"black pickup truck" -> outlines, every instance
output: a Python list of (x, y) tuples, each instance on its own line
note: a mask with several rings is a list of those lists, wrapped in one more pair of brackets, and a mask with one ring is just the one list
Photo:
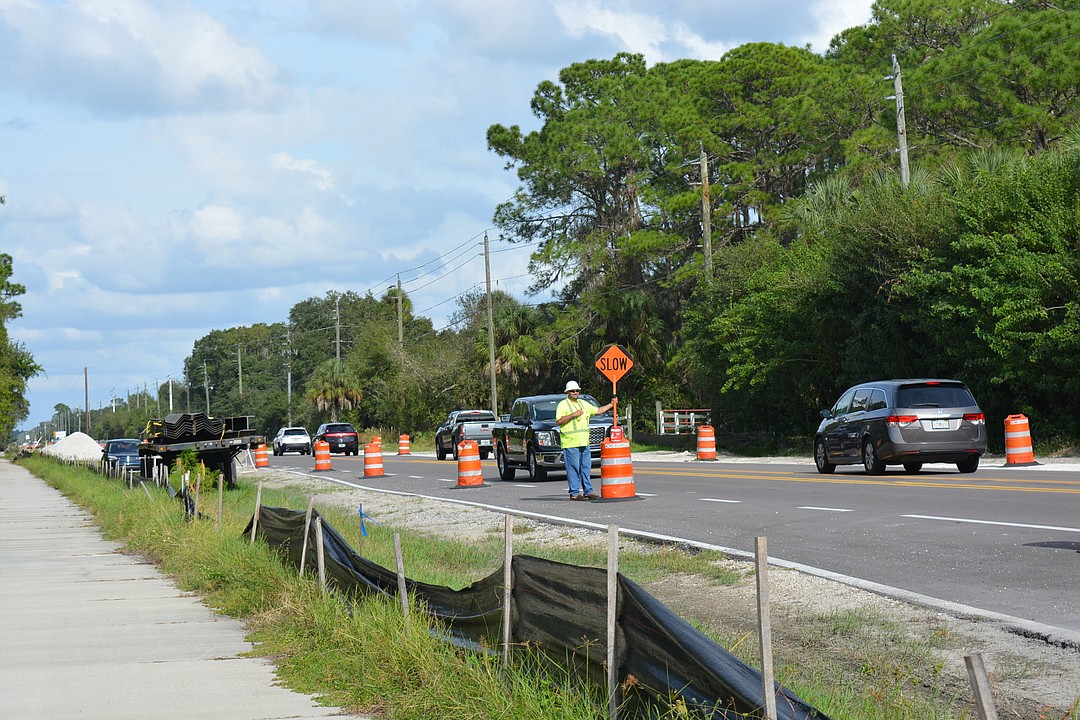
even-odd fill
[[(520, 397), (514, 401), (508, 421), (497, 423), (492, 430), (492, 437), (500, 478), (504, 481), (513, 481), (517, 469), (527, 469), (531, 480), (544, 481), (549, 471), (563, 471), (564, 467), (559, 428), (556, 422), (556, 407), (567, 395), (561, 394)], [(609, 411), (590, 417), (590, 443), (593, 467), (599, 467), (601, 443), (608, 435), (614, 423), (613, 413)], [(580, 397), (598, 407), (602, 404), (588, 394)]]

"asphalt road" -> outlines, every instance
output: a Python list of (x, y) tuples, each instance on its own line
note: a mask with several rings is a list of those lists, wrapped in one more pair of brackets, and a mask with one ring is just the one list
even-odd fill
[[(700, 543), (749, 555), (758, 536), (767, 536), (770, 559), (845, 576), (866, 587), (874, 584), (905, 592), (1066, 630), (1074, 637), (1080, 627), (1080, 469), (1013, 468), (987, 460), (976, 474), (959, 474), (953, 465), (930, 465), (914, 476), (892, 468), (882, 476), (865, 476), (859, 466), (838, 469), (834, 475), (819, 475), (809, 459), (803, 463), (658, 462), (634, 460), (635, 500), (569, 502), (565, 477), (554, 473), (546, 483), (530, 483), (522, 471), (513, 482), (500, 482), (493, 460), (483, 461), (485, 487), (458, 488), (456, 463), (422, 455), (384, 457), (385, 477), (363, 477), (364, 458), (333, 455), (333, 471), (317, 475), (333, 481), (471, 503), (606, 526)], [(292, 455), (272, 458), (272, 467), (312, 471), (313, 458)], [(601, 488), (599, 471), (594, 471), (594, 486)]]

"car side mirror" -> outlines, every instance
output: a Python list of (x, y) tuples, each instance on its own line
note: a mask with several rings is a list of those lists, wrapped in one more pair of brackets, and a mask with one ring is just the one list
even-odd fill
[(821, 417), (825, 419), (832, 419), (833, 417), (832, 411), (828, 409), (824, 409), (820, 411)]

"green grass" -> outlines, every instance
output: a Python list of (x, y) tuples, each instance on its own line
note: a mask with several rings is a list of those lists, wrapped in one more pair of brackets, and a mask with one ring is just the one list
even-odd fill
[[(240, 535), (254, 510), (256, 489), (241, 478), (237, 488), (226, 492), (219, 531), (217, 527), (217, 490), (204, 490), (199, 512), (211, 517), (189, 523), (179, 503), (157, 488), (131, 490), (89, 471), (36, 457), (20, 462), (93, 514), (104, 535), (153, 560), (185, 590), (199, 593), (212, 608), (245, 621), (259, 656), (273, 657), (283, 684), (354, 712), (367, 712), (407, 720), (426, 718), (606, 718), (606, 704), (572, 678), (534, 667), (503, 670), (497, 656), (465, 652), (435, 638), (418, 607), (407, 623), (396, 601), (369, 599), (351, 608), (335, 595), (324, 593), (310, 575), (301, 578), (283, 566), (275, 552)], [(943, 673), (937, 653), (955, 642), (944, 629), (917, 633), (869, 610), (848, 610), (822, 614), (804, 613), (796, 618), (774, 619), (774, 663), (778, 680), (836, 720), (973, 719), (970, 688)], [(409, 577), (458, 589), (496, 570), (502, 563), (503, 540), (500, 532), (479, 541), (456, 542), (386, 525), (370, 525), (362, 554), (385, 567), (394, 568), (393, 534), (399, 535)], [(721, 566), (719, 553), (690, 553), (666, 546), (640, 551), (620, 550), (620, 571), (642, 585), (673, 576), (697, 575), (718, 587), (738, 581), (740, 576)], [(606, 567), (604, 548), (552, 546), (530, 540), (528, 531), (515, 535), (515, 551), (585, 566)], [(757, 664), (757, 643), (751, 616), (742, 627), (718, 626), (691, 616), (693, 624), (753, 666)], [(361, 546), (356, 515), (330, 503), (321, 504), (316, 493), (315, 506), (355, 549)], [(263, 504), (304, 510), (311, 492), (263, 487)], [(1042, 716), (1059, 720), (1080, 720), (1075, 707)], [(677, 711), (657, 718), (679, 717)]]

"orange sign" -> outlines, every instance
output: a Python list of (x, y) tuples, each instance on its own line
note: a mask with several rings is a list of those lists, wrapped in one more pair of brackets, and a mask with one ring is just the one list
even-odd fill
[(634, 365), (633, 361), (625, 351), (618, 344), (613, 344), (604, 350), (596, 361), (595, 366), (604, 376), (614, 384), (618, 382)]

